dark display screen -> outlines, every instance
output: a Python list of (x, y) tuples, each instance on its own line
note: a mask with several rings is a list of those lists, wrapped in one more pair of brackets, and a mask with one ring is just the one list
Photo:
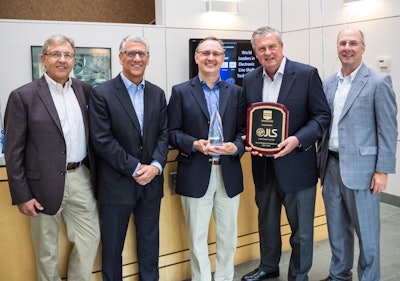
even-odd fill
[[(260, 65), (257, 58), (254, 55), (250, 40), (223, 39), (225, 55), (225, 59), (220, 71), (221, 79), (226, 81), (230, 83), (236, 84), (242, 87), (243, 79), (245, 74), (251, 71)], [(198, 44), (202, 39), (189, 39), (189, 78), (192, 78), (198, 74), (198, 68), (196, 63), (194, 59), (195, 50)]]

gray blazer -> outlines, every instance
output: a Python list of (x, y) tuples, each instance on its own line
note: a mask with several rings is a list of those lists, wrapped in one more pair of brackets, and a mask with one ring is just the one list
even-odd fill
[[(338, 124), (339, 140), (340, 169), (342, 180), (345, 186), (351, 189), (366, 189), (370, 187), (370, 183), (374, 172), (395, 173), (395, 163), (397, 139), (397, 108), (391, 78), (388, 74), (373, 70), (362, 64), (353, 82), (344, 105)], [(332, 113), (335, 93), (338, 83), (336, 73), (323, 81), (324, 90)], [(320, 176), (323, 184), (328, 155), (329, 137), (329, 131), (324, 136), (321, 144), (319, 157), (320, 163)]]

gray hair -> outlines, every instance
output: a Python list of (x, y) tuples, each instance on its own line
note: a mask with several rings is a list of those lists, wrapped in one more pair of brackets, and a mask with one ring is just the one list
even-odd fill
[(254, 31), (251, 38), (251, 43), (253, 50), (255, 47), (255, 40), (266, 36), (271, 33), (274, 33), (280, 43), (282, 43), (281, 33), (277, 30), (271, 27), (265, 26), (266, 27), (261, 27)]
[(126, 43), (129, 42), (136, 42), (141, 43), (145, 45), (146, 51), (150, 51), (149, 49), (149, 45), (147, 41), (143, 37), (131, 35), (128, 35), (121, 41), (119, 49), (119, 52), (122, 53), (125, 51)]
[(337, 40), (338, 43), (340, 35), (343, 31), (348, 30), (353, 30), (359, 32), (361, 40), (361, 42), (364, 46), (365, 44), (365, 36), (363, 32), (359, 29), (353, 28), (346, 28), (342, 30), (338, 33)]
[(70, 44), (73, 49), (73, 50), (75, 54), (75, 43), (73, 39), (60, 34), (56, 35), (53, 35), (47, 39), (44, 43), (42, 47), (42, 54), (45, 55), (49, 53), (50, 49), (50, 45), (55, 44), (53, 43), (67, 42)]

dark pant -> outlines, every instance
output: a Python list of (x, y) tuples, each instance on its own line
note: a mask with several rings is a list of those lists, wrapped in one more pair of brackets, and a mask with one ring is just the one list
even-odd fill
[(149, 201), (144, 198), (144, 196), (140, 196), (134, 204), (128, 205), (114, 205), (100, 204), (101, 231), (102, 239), (102, 271), (103, 281), (122, 281), (122, 253), (130, 217), (133, 212), (136, 231), (137, 254), (139, 269), (139, 280), (144, 281), (155, 281), (159, 280), (158, 260), (159, 256), (159, 226), (160, 204), (161, 200), (159, 198)]
[(281, 214), (282, 206), (284, 206), (291, 230), (290, 242), (292, 249), (288, 273), (288, 280), (308, 280), (308, 273), (311, 269), (313, 252), (314, 210), (315, 211), (316, 190), (315, 186), (299, 191), (291, 193), (284, 193), (281, 190), (274, 174), (265, 186), (256, 186), (256, 201), (259, 211), (258, 217), (260, 241), (260, 249), (261, 259), (259, 269), (268, 272), (278, 271), (282, 248), (281, 233)]

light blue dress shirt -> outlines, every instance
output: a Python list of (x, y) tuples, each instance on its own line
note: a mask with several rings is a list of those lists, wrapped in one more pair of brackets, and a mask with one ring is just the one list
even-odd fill
[[(140, 126), (141, 134), (143, 137), (144, 127), (143, 121), (144, 119), (144, 98), (145, 80), (143, 79), (139, 85), (137, 85), (124, 76), (121, 71), (121, 77), (126, 87), (128, 92), (138, 119)], [(152, 160), (151, 164), (159, 169), (159, 176), (162, 172), (162, 167), (160, 163), (156, 160)], [(139, 163), (133, 173), (133, 176), (136, 176), (138, 170), (141, 164)]]

